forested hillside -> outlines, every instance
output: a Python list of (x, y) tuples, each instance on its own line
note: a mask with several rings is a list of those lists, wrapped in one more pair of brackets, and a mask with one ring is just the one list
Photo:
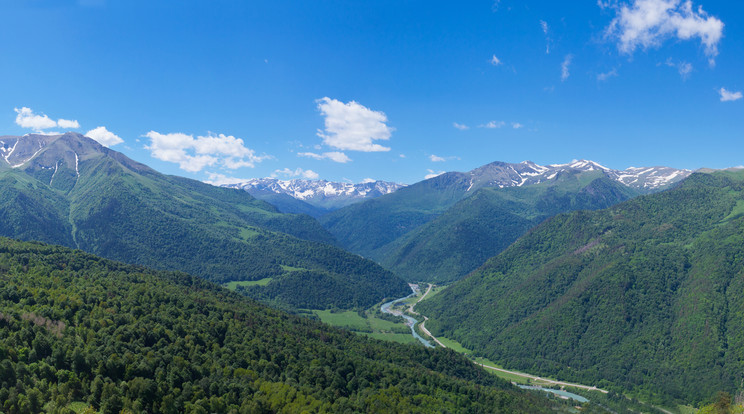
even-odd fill
[[(332, 245), (336, 241), (314, 219), (306, 215), (283, 214), (267, 203), (254, 198), (244, 191), (216, 187), (193, 180), (161, 174), (78, 134), (69, 133), (61, 136), (45, 136), (3, 137), (6, 146), (14, 139), (12, 158), (4, 166), (0, 164), (0, 235), (27, 240), (37, 240), (81, 249), (105, 257), (160, 269), (180, 270), (218, 282), (247, 281), (271, 278), (270, 285), (249, 290), (264, 298), (296, 307), (368, 307), (386, 297), (406, 295), (409, 289), (405, 283), (377, 265)], [(304, 285), (302, 294), (277, 296), (287, 285)], [(334, 288), (335, 295), (329, 295), (326, 289), (331, 284)]]
[(547, 218), (559, 213), (576, 210), (606, 208), (637, 195), (636, 191), (609, 178), (602, 171), (591, 171), (583, 172), (575, 170), (558, 173), (552, 180), (528, 186), (499, 188), (485, 187), (451, 207), (435, 219), (408, 233), (386, 246), (380, 260), (381, 264), (406, 280), (446, 283), (458, 280), (507, 247), (528, 230)]
[(594, 212), (583, 211), (559, 215), (537, 227), (468, 277), (416, 308), (431, 318), (426, 325), (433, 333), (459, 340), (463, 345), (507, 366), (618, 390), (632, 390), (647, 399), (665, 402), (701, 403), (721, 390), (734, 394), (742, 389), (744, 378), (744, 249), (744, 171), (692, 175), (675, 189), (631, 200), (612, 208)]
[(156, 271), (106, 260), (77, 250), (0, 238), (0, 413), (68, 412), (70, 403), (79, 408), (89, 406), (104, 413), (135, 412), (166, 413), (369, 412), (555, 412), (544, 398), (524, 393), (480, 369), (452, 351), (380, 342), (262, 306), (244, 297), (183, 273)]

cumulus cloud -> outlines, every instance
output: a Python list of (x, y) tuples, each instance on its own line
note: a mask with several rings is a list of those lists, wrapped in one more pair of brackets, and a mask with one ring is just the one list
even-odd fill
[(733, 92), (729, 91), (724, 88), (720, 88), (719, 92), (720, 96), (720, 101), (722, 102), (735, 101), (740, 99), (743, 97), (742, 92), (738, 91), (737, 92)]
[(25, 107), (21, 108), (13, 108), (17, 115), (15, 120), (16, 124), (24, 128), (32, 129), (34, 132), (42, 134), (56, 134), (56, 132), (51, 132), (43, 131), (52, 128), (59, 127), (67, 129), (75, 129), (80, 127), (78, 120), (71, 120), (61, 119), (55, 121), (45, 114), (35, 114), (31, 108)]
[(480, 128), (484, 128), (491, 129), (500, 128), (506, 125), (507, 124), (503, 121), (491, 121), (487, 123), (479, 125), (478, 127)]
[(680, 40), (689, 40), (695, 38), (699, 38), (711, 65), (715, 63), (714, 59), (718, 53), (718, 43), (722, 37), (724, 25), (722, 21), (715, 17), (709, 16), (700, 5), (695, 9), (691, 0), (633, 0), (631, 4), (615, 5), (600, 1), (599, 5), (604, 8), (613, 7), (616, 11), (617, 15), (612, 21), (606, 31), (608, 36), (615, 39), (620, 52), (630, 55), (639, 47), (645, 49), (659, 46), (666, 40), (670, 38), (676, 38)]
[(432, 162), (443, 162), (447, 160), (443, 157), (437, 156), (432, 154), (430, 157), (429, 157)]
[(325, 131), (318, 130), (317, 135), (323, 139), (324, 144), (342, 150), (370, 152), (390, 151), (390, 147), (385, 147), (373, 142), (380, 140), (384, 141), (390, 138), (393, 129), (386, 124), (388, 120), (384, 112), (372, 110), (354, 101), (346, 103), (326, 97), (316, 101), (318, 109), (325, 118)]
[(318, 160), (328, 159), (335, 162), (340, 163), (346, 163), (352, 161), (345, 153), (341, 152), (325, 152), (321, 154), (309, 152), (305, 152), (303, 153), (298, 153), (297, 156), (312, 158)]
[(222, 134), (216, 135), (199, 136), (195, 138), (191, 135), (180, 133), (173, 133), (163, 134), (151, 131), (144, 135), (152, 140), (149, 146), (145, 146), (155, 158), (168, 162), (177, 163), (181, 169), (191, 172), (197, 172), (208, 166), (219, 165), (230, 170), (245, 167), (254, 167), (256, 163), (268, 158), (268, 156), (257, 156), (253, 150), (244, 146), (242, 139)]
[(501, 60), (497, 57), (494, 54), (489, 62), (494, 66), (498, 66), (502, 64)]
[(279, 170), (275, 170), (271, 177), (275, 178), (281, 175), (290, 178), (300, 177), (304, 179), (308, 179), (313, 180), (319, 178), (319, 174), (311, 170), (303, 170), (302, 168), (298, 168), (294, 170), (287, 168)]
[(95, 140), (104, 146), (109, 147), (119, 144), (125, 141), (121, 138), (115, 134), (109, 131), (103, 126), (100, 126), (96, 128), (85, 133), (85, 137), (86, 136)]
[(445, 173), (445, 171), (443, 171), (435, 172), (435, 171), (431, 169), (427, 169), (428, 173), (428, 174), (425, 175), (425, 179), (430, 179), (436, 177)]
[(23, 128), (28, 128), (38, 132), (45, 129), (57, 127), (57, 123), (44, 114), (40, 115), (34, 114), (30, 108), (26, 107), (22, 107), (21, 109), (15, 108), (14, 109), (17, 114), (15, 121), (17, 125), (21, 126)]
[(80, 127), (80, 123), (76, 120), (72, 120), (60, 119), (57, 121), (57, 125), (61, 128), (72, 129), (76, 129)]
[(566, 55), (563, 62), (561, 66), (561, 81), (564, 81), (568, 79), (570, 75), (570, 73), (569, 69), (573, 59), (573, 55), (571, 54), (567, 54), (569, 55)]
[(455, 122), (453, 123), (453, 127), (459, 130), (467, 130), (470, 128), (466, 125)]

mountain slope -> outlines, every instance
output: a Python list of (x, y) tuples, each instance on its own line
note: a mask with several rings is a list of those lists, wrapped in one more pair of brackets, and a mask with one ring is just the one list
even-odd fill
[(342, 208), (320, 218), (321, 222), (345, 248), (362, 255), (380, 261), (393, 250), (387, 245), (407, 233), (432, 220), (459, 201), (472, 195), (482, 188), (500, 188), (523, 187), (554, 181), (559, 175), (574, 172), (601, 172), (609, 178), (622, 183), (631, 189), (642, 192), (657, 191), (689, 175), (690, 171), (659, 167), (636, 169), (632, 168), (622, 171), (612, 170), (590, 161), (580, 160), (571, 163), (542, 166), (529, 161), (516, 164), (494, 162), (465, 173), (451, 172), (408, 186), (388, 195)]
[(609, 178), (599, 171), (582, 172), (574, 170), (559, 173), (554, 179), (538, 184), (519, 187), (493, 188), (485, 187), (456, 204), (435, 219), (406, 234), (387, 246), (382, 254), (381, 264), (407, 280), (445, 283), (457, 280), (481, 265), (489, 258), (499, 253), (528, 230), (547, 218), (562, 212), (585, 209), (593, 210), (608, 207), (637, 195), (635, 191)]
[(675, 189), (631, 200), (603, 211), (562, 214), (540, 225), (468, 277), (420, 306), (420, 312), (430, 317), (427, 327), (435, 333), (450, 337), (504, 365), (618, 389), (632, 389), (643, 395), (656, 395), (659, 401), (699, 403), (721, 390), (736, 393), (744, 379), (744, 312), (744, 191), (744, 171), (692, 175)]
[[(282, 214), (269, 204), (254, 198), (244, 191), (216, 187), (184, 178), (163, 175), (76, 133), (59, 136), (1, 137), (0, 143), (5, 149), (5, 165), (0, 168), (0, 216), (7, 219), (0, 227), (1, 235), (29, 240), (33, 239), (77, 248), (109, 258), (164, 269), (182, 270), (218, 282), (255, 280), (273, 278), (265, 290), (285, 293), (283, 302), (292, 306), (320, 308), (335, 306), (344, 308), (369, 306), (388, 296), (395, 296), (409, 292), (406, 284), (375, 264), (330, 245), (335, 240), (314, 219), (305, 215)], [(304, 279), (316, 281), (318, 286), (333, 285), (339, 295), (330, 297), (324, 289), (312, 289), (317, 285), (309, 282), (303, 292), (287, 298), (284, 287), (301, 285)], [(261, 297), (270, 301), (273, 297), (264, 292)], [(263, 288), (252, 289), (257, 295)]]
[(186, 274), (154, 271), (107, 260), (79, 251), (0, 238), (0, 400), (4, 413), (67, 412), (71, 402), (108, 413), (131, 412), (169, 413), (230, 412), (473, 412), (554, 412), (547, 399), (521, 392), (509, 384), (489, 374), (454, 352), (381, 342), (262, 306), (248, 299)]

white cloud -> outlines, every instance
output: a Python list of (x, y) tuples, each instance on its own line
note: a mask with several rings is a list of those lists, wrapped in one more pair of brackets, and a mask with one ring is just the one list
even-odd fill
[(108, 131), (104, 126), (100, 126), (96, 128), (85, 133), (85, 137), (86, 136), (95, 140), (104, 146), (109, 147), (119, 144), (125, 141), (114, 133)]
[(680, 63), (677, 68), (679, 73), (682, 78), (686, 80), (689, 76), (693, 70), (693, 68), (691, 64), (687, 62), (680, 62)]
[(271, 177), (276, 177), (282, 175), (290, 178), (299, 177), (306, 179), (314, 180), (319, 178), (319, 174), (311, 170), (303, 170), (302, 168), (298, 168), (294, 170), (287, 168), (280, 170), (275, 170)]
[(507, 124), (503, 121), (491, 121), (486, 124), (479, 125), (479, 128), (485, 128), (489, 129), (500, 128), (506, 125)]
[(265, 156), (257, 156), (253, 150), (244, 146), (242, 139), (222, 134), (216, 135), (199, 136), (195, 138), (191, 135), (180, 133), (162, 134), (151, 130), (145, 136), (151, 139), (151, 144), (144, 147), (151, 151), (151, 156), (164, 161), (178, 163), (181, 169), (191, 172), (197, 172), (208, 166), (219, 165), (230, 170), (245, 167), (254, 167), (256, 163), (271, 157)]
[(406, 159), (406, 155), (404, 154), (399, 154), (399, 157), (404, 159), (405, 157)]
[(368, 152), (390, 151), (390, 147), (385, 147), (375, 143), (373, 141), (390, 139), (393, 128), (386, 125), (387, 117), (383, 112), (372, 110), (354, 101), (346, 103), (325, 97), (316, 101), (320, 112), (325, 118), (325, 131), (318, 130), (317, 135), (323, 139), (324, 144), (338, 149)]
[(494, 66), (498, 66), (502, 64), (501, 60), (497, 57), (494, 54), (489, 62)]
[(76, 129), (80, 127), (80, 123), (76, 120), (72, 120), (60, 119), (57, 121), (57, 125), (61, 128), (72, 129)]
[(206, 183), (217, 186), (229, 184), (238, 184), (247, 181), (247, 179), (232, 177), (227, 176), (219, 173), (207, 172), (208, 180), (203, 181)]
[(28, 128), (38, 132), (45, 129), (57, 127), (57, 123), (46, 115), (36, 115), (29, 107), (22, 107), (21, 109), (15, 108), (14, 109), (17, 114), (15, 121), (17, 125), (21, 126), (23, 128)]
[(676, 62), (671, 58), (668, 58), (664, 65), (678, 69), (678, 73), (679, 73), (683, 80), (687, 80), (692, 72), (693, 68), (692, 64), (684, 61)]
[(550, 49), (552, 41), (549, 35), (549, 26), (547, 22), (543, 20), (540, 20), (540, 25), (546, 39), (546, 54), (550, 54)]
[(435, 172), (435, 171), (431, 169), (427, 169), (428, 173), (429, 174), (425, 175), (425, 179), (430, 179), (436, 177), (445, 173), (445, 171), (443, 171)]
[(459, 130), (468, 130), (469, 128), (468, 126), (464, 124), (460, 124), (456, 122), (454, 122), (453, 125), (453, 127)]
[(340, 163), (346, 163), (352, 161), (345, 153), (341, 152), (325, 152), (321, 154), (314, 153), (310, 152), (306, 152), (302, 153), (298, 153), (297, 155), (303, 157), (307, 157), (312, 158), (318, 160), (329, 159), (335, 162)]
[(568, 79), (570, 75), (570, 73), (569, 69), (573, 59), (573, 55), (571, 54), (567, 54), (569, 55), (566, 55), (563, 62), (561, 66), (561, 81), (564, 81)]
[[(666, 39), (675, 37), (680, 40), (689, 40), (693, 38), (699, 38), (711, 65), (715, 64), (714, 59), (718, 53), (717, 45), (722, 36), (724, 24), (718, 18), (710, 16), (699, 6), (696, 11), (691, 0), (633, 0), (632, 4), (620, 6), (616, 5), (612, 6), (616, 10), (617, 14), (608, 27), (606, 33), (617, 40), (619, 50), (623, 53), (630, 55), (639, 47), (646, 49), (660, 46)], [(604, 8), (611, 7), (610, 3), (604, 3), (600, 1), (599, 5)]]
[(366, 178), (361, 181), (362, 184), (372, 183), (375, 183), (377, 180), (370, 178)]
[(742, 92), (736, 91), (738, 92), (733, 92), (729, 91), (722, 87), (719, 91), (720, 97), (720, 101), (722, 102), (735, 101), (740, 99), (743, 97)]
[(520, 123), (516, 122), (513, 122), (512, 125), (513, 128), (516, 129), (520, 129), (524, 127), (524, 125)]
[(442, 157), (431, 154), (430, 157), (429, 157), (432, 162), (442, 162), (446, 161), (446, 159)]
[(611, 71), (603, 73), (598, 74), (597, 77), (597, 81), (603, 82), (613, 77), (619, 76), (617, 70), (613, 68)]
[(47, 129), (58, 127), (68, 129), (75, 129), (80, 127), (78, 120), (72, 120), (60, 119), (56, 121), (44, 114), (35, 114), (32, 109), (25, 107), (20, 108), (22, 109), (14, 108), (17, 115), (15, 120), (16, 124), (24, 128), (32, 129), (36, 133), (48, 135), (55, 135), (59, 133), (55, 132), (43, 131)]

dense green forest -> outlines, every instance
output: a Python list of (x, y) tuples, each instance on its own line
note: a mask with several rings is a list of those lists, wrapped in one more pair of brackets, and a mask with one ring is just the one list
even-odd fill
[(674, 189), (634, 199), (608, 209), (592, 212), (584, 211), (562, 214), (540, 225), (468, 277), (416, 308), (431, 318), (426, 325), (434, 333), (458, 340), (465, 346), (509, 367), (620, 391), (631, 390), (643, 400), (662, 403), (682, 402), (695, 404), (705, 402), (721, 390), (734, 396), (744, 386), (744, 239), (744, 171), (709, 174), (694, 174)]
[(381, 342), (272, 309), (198, 278), (181, 273), (157, 271), (107, 260), (77, 250), (0, 238), (0, 412), (7, 414), (47, 412), (67, 413), (71, 404), (107, 413), (132, 412), (172, 413), (371, 412), (531, 412), (556, 412), (546, 398), (522, 392), (477, 367), (453, 351)]
[[(244, 281), (273, 278), (268, 286), (251, 289), (248, 293), (292, 307), (368, 307), (385, 297), (406, 295), (409, 290), (404, 282), (376, 264), (334, 246), (335, 240), (317, 221), (307, 215), (283, 214), (267, 203), (254, 198), (244, 191), (217, 187), (181, 177), (166, 176), (77, 134), (68, 133), (60, 137), (27, 136), (18, 144), (33, 145), (33, 139), (50, 140), (34, 158), (19, 168), (0, 169), (0, 235), (25, 240), (35, 240), (77, 248), (108, 258), (165, 270), (179, 270), (217, 282)], [(302, 296), (281, 294), (286, 285), (303, 285)], [(331, 293), (325, 288), (330, 285), (335, 289)]]
[(407, 280), (446, 283), (458, 280), (507, 247), (528, 230), (547, 218), (559, 213), (576, 210), (606, 208), (637, 195), (635, 191), (607, 177), (600, 171), (582, 172), (575, 170), (558, 173), (556, 177), (543, 183), (521, 187), (492, 188), (486, 187), (452, 206), (435, 219), (402, 236), (382, 249), (386, 254), (381, 254), (380, 264)]

